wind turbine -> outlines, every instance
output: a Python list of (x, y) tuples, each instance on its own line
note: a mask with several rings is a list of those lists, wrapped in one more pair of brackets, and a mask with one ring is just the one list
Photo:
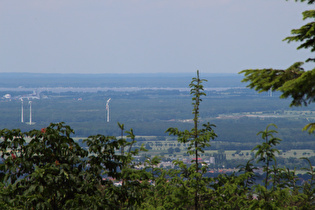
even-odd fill
[(109, 116), (109, 103), (111, 99), (112, 98), (109, 98), (106, 103), (107, 119), (107, 121), (108, 123), (110, 119)]
[(23, 98), (20, 98), (21, 102), (21, 122), (24, 123), (24, 116), (23, 103)]
[(32, 106), (32, 101), (29, 101), (30, 109), (30, 118), (29, 125), (36, 124), (32, 122), (32, 108), (31, 104)]

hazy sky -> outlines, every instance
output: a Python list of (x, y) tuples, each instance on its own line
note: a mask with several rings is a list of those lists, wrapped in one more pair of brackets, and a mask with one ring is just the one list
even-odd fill
[(305, 4), (282, 0), (29, 0), (25, 1), (9, 0), (0, 0), (0, 72), (73, 73), (124, 73), (193, 72), (198, 68), (201, 72), (212, 73), (235, 73), (248, 68), (286, 68), (296, 61), (303, 61), (310, 55), (309, 51), (296, 50), (297, 44), (284, 42), (281, 40), (290, 34), (291, 29), (297, 28), (303, 24), (301, 12), (311, 7)]

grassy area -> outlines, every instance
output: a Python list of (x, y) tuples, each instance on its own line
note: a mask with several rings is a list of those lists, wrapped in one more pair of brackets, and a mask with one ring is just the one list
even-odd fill
[[(174, 152), (171, 156), (171, 154), (168, 154), (168, 146), (158, 147), (152, 146), (152, 150), (150, 150), (146, 153), (151, 155), (151, 156), (164, 154), (164, 156), (167, 156), (174, 157), (175, 154), (177, 159), (178, 158), (184, 158), (183, 154), (186, 154), (187, 148), (188, 147), (182, 146), (177, 147), (182, 151), (178, 152)], [(292, 157), (293, 158), (297, 158), (306, 157), (308, 158), (312, 156), (315, 156), (315, 154), (313, 150), (309, 150), (305, 149), (307, 150), (291, 150), (285, 151), (285, 152), (280, 150), (280, 154), (275, 156), (278, 156), (276, 157), (288, 158)], [(224, 153), (226, 154), (226, 158), (227, 160), (240, 159), (248, 160), (252, 158), (252, 156), (255, 152), (256, 151), (252, 152), (251, 150), (241, 150), (240, 152), (236, 150), (225, 150)], [(201, 158), (205, 158), (209, 155), (220, 152), (217, 150), (210, 150), (206, 151), (204, 152), (206, 153), (201, 154)], [(165, 143), (169, 144), (169, 141)]]
[[(138, 147), (142, 144), (146, 145), (147, 143), (151, 148), (145, 153), (152, 156), (160, 156), (162, 155), (166, 157), (185, 158), (185, 157), (189, 144), (183, 144), (176, 142), (178, 141), (171, 137), (166, 137), (165, 140), (157, 140), (155, 136), (139, 136), (144, 139), (145, 137), (146, 141), (138, 141), (134, 146)], [(286, 158), (294, 157), (293, 158), (309, 157), (315, 156), (315, 150), (304, 149), (302, 150), (290, 150), (284, 151), (280, 150), (280, 154), (275, 156)], [(253, 155), (255, 153), (250, 150), (224, 150), (227, 160), (240, 159), (249, 160)], [(219, 150), (206, 150), (205, 153), (201, 154), (201, 158), (206, 158), (210, 155), (219, 152)], [(169, 148), (179, 148), (180, 152), (173, 151), (173, 154), (169, 154)], [(80, 139), (86, 139), (82, 137), (75, 137), (74, 140), (77, 141)]]
[(289, 150), (285, 152), (281, 151), (281, 155), (279, 155), (280, 157), (287, 158), (293, 157), (295, 158), (308, 157), (315, 156), (314, 150)]

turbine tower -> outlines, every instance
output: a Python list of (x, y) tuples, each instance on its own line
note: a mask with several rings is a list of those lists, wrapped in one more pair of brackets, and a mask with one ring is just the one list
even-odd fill
[(23, 103), (23, 98), (20, 98), (21, 102), (21, 123), (24, 123), (24, 116)]
[(29, 125), (36, 124), (32, 122), (32, 109), (31, 104), (32, 106), (32, 101), (29, 101), (30, 109), (30, 118)]
[(108, 123), (110, 119), (109, 116), (109, 103), (111, 99), (112, 98), (109, 98), (106, 103), (107, 119), (107, 121)]

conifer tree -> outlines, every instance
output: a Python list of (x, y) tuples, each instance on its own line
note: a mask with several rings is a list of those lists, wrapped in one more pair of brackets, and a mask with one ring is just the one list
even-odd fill
[(262, 161), (263, 162), (265, 163), (264, 170), (266, 172), (265, 185), (266, 189), (268, 185), (268, 179), (270, 175), (270, 169), (269, 169), (271, 161), (276, 161), (275, 156), (276, 158), (275, 153), (279, 154), (279, 150), (274, 148), (274, 147), (282, 140), (273, 136), (273, 133), (277, 133), (277, 131), (275, 130), (270, 130), (269, 127), (271, 126), (278, 127), (274, 124), (269, 124), (265, 130), (264, 131), (260, 131), (257, 135), (261, 135), (262, 139), (266, 141), (261, 144), (257, 145), (252, 151), (253, 151), (257, 150), (255, 155), (256, 159), (258, 156), (258, 162)]
[(194, 163), (193, 167), (195, 167), (196, 178), (195, 201), (195, 209), (199, 209), (198, 201), (199, 197), (198, 196), (200, 177), (199, 172), (200, 168), (198, 159), (200, 155), (200, 153), (204, 153), (204, 148), (210, 146), (209, 141), (217, 136), (211, 128), (216, 126), (209, 123), (203, 124), (203, 128), (199, 130), (199, 109), (200, 103), (203, 99), (201, 97), (206, 95), (203, 86), (201, 82), (208, 81), (204, 79), (200, 79), (199, 75), (199, 71), (197, 69), (197, 77), (193, 78), (189, 86), (191, 89), (190, 94), (193, 96), (192, 99), (193, 110), (192, 113), (194, 117), (193, 119), (194, 125), (191, 130), (179, 131), (178, 128), (168, 128), (166, 132), (172, 135), (178, 136), (178, 142), (183, 143), (189, 143), (187, 154), (194, 155)]
[[(253, 88), (257, 91), (262, 92), (271, 90), (272, 91), (278, 91), (282, 92), (281, 98), (292, 98), (291, 106), (300, 106), (304, 105), (306, 106), (311, 103), (315, 102), (315, 68), (305, 71), (302, 65), (305, 63), (303, 62), (296, 62), (286, 69), (274, 69), (270, 68), (262, 69), (249, 69), (241, 71), (240, 74), (244, 74), (245, 78), (241, 82), (249, 82), (248, 87)], [(311, 10), (307, 10), (302, 13), (304, 20), (312, 20), (300, 28), (291, 30), (292, 36), (285, 37), (284, 41), (291, 42), (301, 42), (297, 49), (309, 49), (313, 54), (315, 51), (315, 9)], [(307, 130), (311, 133), (315, 131), (315, 123), (311, 123), (305, 126), (303, 130)], [(315, 57), (308, 57), (305, 62), (311, 62), (315, 62)], [(310, 5), (315, 5), (315, 0), (307, 0), (306, 2)], [(300, 0), (301, 2), (305, 2), (305, 0)]]

